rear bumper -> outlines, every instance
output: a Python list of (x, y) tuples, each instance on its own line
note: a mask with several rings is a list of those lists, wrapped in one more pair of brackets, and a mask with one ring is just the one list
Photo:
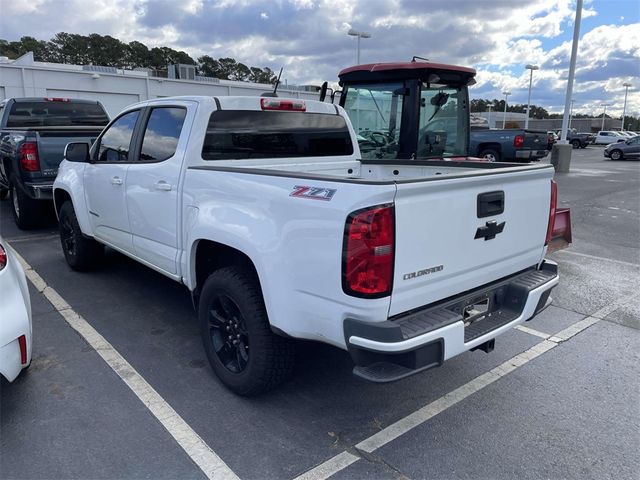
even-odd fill
[[(493, 339), (517, 325), (531, 319), (550, 304), (550, 292), (558, 284), (557, 264), (546, 260), (540, 269), (531, 269), (446, 300), (436, 305), (398, 316), (384, 322), (369, 323), (352, 319), (345, 320), (344, 325), (346, 345), (355, 364), (354, 374), (375, 382), (393, 381), (442, 364), (446, 360), (466, 351), (476, 348), (486, 348)], [(469, 314), (472, 305), (478, 305), (487, 302), (487, 312)]]
[(28, 196), (34, 199), (43, 200), (51, 200), (53, 197), (53, 183), (44, 183), (24, 182), (24, 190)]
[(548, 150), (541, 148), (537, 150), (517, 150), (515, 153), (515, 159), (537, 159), (545, 157), (548, 153)]

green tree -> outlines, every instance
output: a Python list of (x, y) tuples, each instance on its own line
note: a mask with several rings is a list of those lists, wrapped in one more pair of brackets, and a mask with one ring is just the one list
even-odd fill
[(148, 47), (142, 43), (137, 41), (133, 41), (126, 45), (124, 59), (125, 61), (123, 65), (129, 68), (135, 68), (142, 67), (149, 68), (150, 54)]

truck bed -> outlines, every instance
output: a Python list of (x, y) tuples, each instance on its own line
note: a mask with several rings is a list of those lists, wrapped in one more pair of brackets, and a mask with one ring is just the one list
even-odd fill
[(318, 180), (378, 184), (403, 183), (421, 181), (431, 181), (443, 178), (454, 178), (478, 176), (553, 168), (549, 165), (524, 165), (520, 163), (494, 163), (463, 160), (459, 161), (417, 160), (365, 160), (357, 161), (351, 160), (332, 162), (325, 161), (292, 163), (259, 163), (254, 160), (249, 163), (240, 161), (228, 162), (218, 162), (213, 165), (201, 165), (190, 167), (196, 169), (211, 170), (313, 179)]

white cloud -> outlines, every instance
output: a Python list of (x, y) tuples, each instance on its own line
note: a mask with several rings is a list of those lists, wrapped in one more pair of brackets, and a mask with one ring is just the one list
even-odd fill
[[(325, 80), (335, 81), (339, 71), (355, 62), (355, 40), (345, 35), (349, 28), (372, 32), (372, 38), (360, 41), (362, 62), (408, 60), (414, 54), (446, 63), (476, 66), (478, 82), (471, 95), (499, 98), (504, 88), (513, 91), (510, 102), (525, 102), (529, 76), (523, 65), (534, 62), (542, 67), (534, 73), (532, 100), (547, 108), (562, 109), (571, 42), (559, 42), (558, 38), (571, 38), (576, 0), (440, 0), (277, 0), (269, 3), (267, 12), (264, 0), (187, 0), (180, 2), (173, 0), (0, 0), (3, 14), (1, 37), (12, 41), (25, 34), (46, 40), (58, 32), (108, 34), (125, 41), (138, 40), (152, 47), (164, 45), (187, 51), (193, 58), (205, 54), (215, 57), (231, 56), (248, 65), (268, 66), (277, 71), (283, 64), (289, 83), (318, 83)], [(612, 103), (611, 112), (620, 112), (624, 90), (621, 85), (627, 80), (635, 86), (629, 91), (628, 111), (640, 112), (638, 59), (640, 55), (640, 24), (630, 25), (602, 25), (582, 33), (574, 92), (577, 108), (593, 108), (603, 102)], [(597, 15), (593, 1), (585, 0), (583, 19)]]

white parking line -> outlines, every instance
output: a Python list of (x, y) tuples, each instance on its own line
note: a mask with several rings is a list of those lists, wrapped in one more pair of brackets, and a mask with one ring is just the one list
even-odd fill
[(179, 445), (209, 479), (223, 479), (238, 480), (237, 476), (207, 444), (129, 363), (122, 356), (119, 352), (82, 317), (73, 310), (70, 306), (52, 287), (48, 286), (39, 274), (13, 249), (13, 253), (22, 265), (27, 277), (37, 290), (43, 294), (66, 321), (70, 327), (77, 331), (84, 339), (133, 392), (176, 441)]
[(9, 238), (5, 238), (6, 241), (12, 243), (17, 243), (29, 241), (41, 240), (58, 239), (60, 234), (54, 233), (48, 234), (38, 234), (26, 236)]
[(519, 325), (514, 328), (525, 333), (545, 339), (547, 339), (552, 336), (550, 335), (545, 333), (523, 325)]
[[(550, 350), (579, 333), (622, 306), (635, 299), (640, 299), (640, 295), (635, 294), (619, 300), (602, 308), (590, 316), (585, 318), (525, 351), (515, 356), (498, 366), (439, 398), (411, 414), (386, 427), (380, 431), (357, 444), (355, 448), (364, 452), (371, 453), (451, 407)], [(357, 456), (345, 451), (339, 454), (301, 475), (295, 480), (324, 480), (359, 460)]]
[(594, 260), (605, 261), (609, 263), (613, 263), (640, 268), (640, 264), (618, 260), (586, 254), (569, 250), (560, 250), (554, 253), (575, 255), (576, 256), (580, 256), (585, 258), (589, 258)]

